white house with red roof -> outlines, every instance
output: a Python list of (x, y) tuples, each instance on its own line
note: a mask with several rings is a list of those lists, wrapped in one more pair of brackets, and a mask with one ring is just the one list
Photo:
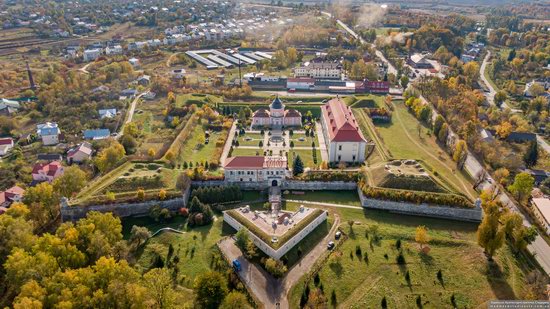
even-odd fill
[(0, 138), (0, 156), (3, 156), (9, 153), (10, 150), (14, 147), (14, 143), (13, 139), (8, 137), (9, 138)]
[(55, 179), (63, 175), (64, 171), (63, 167), (59, 161), (55, 161), (48, 163), (37, 163), (34, 167), (32, 173), (33, 180), (37, 182), (42, 182), (46, 181), (51, 183)]
[(24, 189), (18, 186), (14, 186), (2, 192), (0, 192), (0, 207), (5, 207), (5, 208), (9, 207), (12, 203), (21, 201), (24, 193), (25, 191)]
[(287, 158), (283, 156), (237, 156), (228, 158), (224, 166), (225, 181), (231, 183), (240, 182), (244, 182), (262, 184), (274, 186), (280, 186), (282, 181), (287, 177), (289, 173), (288, 169)]
[(279, 98), (278, 96), (270, 103), (269, 110), (261, 108), (254, 112), (252, 122), (252, 126), (255, 127), (300, 127), (302, 123), (302, 117), (301, 113), (294, 109), (285, 110), (285, 106)]
[(363, 135), (355, 118), (350, 107), (345, 104), (340, 98), (333, 98), (321, 107), (321, 122), (323, 134), (325, 139), (330, 162), (364, 162), (365, 156), (367, 141)]

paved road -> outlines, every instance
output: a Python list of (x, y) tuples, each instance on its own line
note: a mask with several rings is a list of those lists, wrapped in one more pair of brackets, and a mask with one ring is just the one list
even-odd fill
[(544, 139), (544, 138), (538, 135), (537, 136), (537, 141), (540, 147), (541, 146), (549, 155), (550, 153), (550, 146)]
[(118, 133), (117, 138), (121, 136), (122, 136), (125, 125), (131, 122), (132, 122), (133, 117), (137, 103), (141, 97), (147, 93), (147, 91), (144, 92), (136, 96), (132, 102), (129, 109), (128, 110), (125, 122), (123, 124), (120, 128), (119, 131), (119, 135)]
[[(539, 234), (533, 243), (528, 246), (528, 249), (548, 275), (550, 272), (550, 246)], [(473, 178), (480, 173), (486, 171), (483, 166), (472, 153), (468, 151), (467, 158), (465, 162), (464, 168)], [(512, 201), (509, 197), (506, 192), (500, 191), (498, 197), (501, 202), (505, 206), (521, 215), (523, 219), (524, 225), (528, 227), (532, 225), (529, 219)], [(490, 189), (493, 185), (494, 181), (490, 176), (486, 176), (484, 181), (479, 187), (483, 189)], [(449, 135), (453, 138), (458, 138), (457, 134), (450, 129), (449, 130)], [(438, 113), (432, 105), (433, 117), (437, 117)], [(420, 98), (425, 103), (430, 104), (422, 95)]]
[(92, 62), (88, 63), (86, 65), (79, 69), (78, 70), (83, 73), (88, 74), (89, 74), (89, 70), (88, 72), (87, 69), (92, 63)]
[[(327, 92), (301, 92), (275, 91), (255, 91), (258, 93), (266, 93), (270, 95), (274, 95), (276, 94), (280, 96), (289, 97), (321, 97), (319, 98), (333, 97), (337, 95), (335, 93)], [(345, 97), (349, 95), (343, 94), (339, 94), (340, 97)]]
[(327, 150), (325, 138), (322, 129), (322, 125), (320, 121), (317, 121), (315, 126), (316, 130), (316, 136), (318, 140), (319, 146), (318, 144), (318, 149), (320, 149), (322, 161), (329, 162), (328, 150)]
[[(492, 86), (492, 85), (487, 79), (485, 76), (485, 72), (491, 56), (491, 51), (487, 49), (487, 53), (484, 59), (480, 68), (480, 77), (485, 84), (489, 91), (488, 93), (485, 93), (486, 98), (490, 105), (495, 105), (494, 101), (494, 97), (496, 93), (496, 91)], [(504, 107), (508, 107), (505, 102), (504, 102), (502, 106)]]
[(234, 239), (230, 238), (226, 238), (218, 243), (219, 248), (230, 262), (236, 259), (241, 263), (241, 271), (237, 273), (248, 289), (263, 306), (265, 308), (275, 308), (286, 309), (290, 308), (288, 300), (288, 294), (290, 290), (303, 276), (309, 272), (316, 262), (323, 254), (327, 253), (326, 245), (330, 239), (334, 239), (334, 236), (340, 223), (339, 215), (335, 215), (335, 220), (331, 229), (324, 239), (320, 242), (302, 258), (298, 264), (294, 265), (282, 279), (275, 279), (258, 265), (251, 263), (245, 258), (240, 250), (235, 244)]

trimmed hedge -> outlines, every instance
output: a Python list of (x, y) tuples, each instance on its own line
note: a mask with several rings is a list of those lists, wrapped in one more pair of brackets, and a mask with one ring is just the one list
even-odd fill
[(334, 181), (357, 182), (360, 178), (360, 173), (356, 172), (336, 171), (324, 172), (326, 171), (310, 171), (294, 178), (298, 180), (317, 181), (323, 181), (325, 182)]
[(313, 212), (299, 222), (290, 230), (286, 233), (278, 237), (278, 242), (274, 243), (271, 242), (272, 239), (270, 235), (269, 235), (252, 223), (246, 218), (237, 210), (233, 209), (234, 210), (228, 210), (227, 213), (238, 222), (248, 229), (252, 233), (258, 237), (264, 242), (271, 247), (276, 250), (282, 246), (287, 242), (299, 232), (324, 212), (323, 210), (319, 209), (314, 209)]

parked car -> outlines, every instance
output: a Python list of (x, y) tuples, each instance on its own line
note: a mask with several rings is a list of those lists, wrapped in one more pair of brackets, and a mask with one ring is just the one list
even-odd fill
[(339, 231), (338, 230), (335, 234), (335, 238), (336, 240), (340, 239), (341, 235), (341, 232)]
[(241, 269), (241, 264), (238, 260), (234, 259), (236, 260), (233, 260), (232, 264), (235, 271), (239, 272)]
[(334, 249), (335, 245), (336, 244), (332, 241), (330, 241), (327, 245), (327, 249), (330, 250)]

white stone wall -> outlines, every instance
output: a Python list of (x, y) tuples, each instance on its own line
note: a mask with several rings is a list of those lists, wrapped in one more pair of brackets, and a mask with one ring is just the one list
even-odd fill
[[(327, 212), (323, 210), (323, 213), (315, 219), (303, 229), (298, 233), (290, 239), (282, 246), (276, 250), (271, 247), (258, 237), (252, 233), (249, 233), (252, 240), (256, 246), (266, 254), (274, 259), (278, 260), (282, 257), (319, 225), (327, 219)], [(225, 212), (224, 213), (224, 221), (226, 222), (235, 229), (240, 230), (244, 226)]]
[(365, 160), (365, 155), (366, 143), (362, 142), (329, 142), (328, 153), (329, 151), (329, 161), (334, 162), (341, 162), (339, 161), (348, 162), (361, 162)]
[(55, 145), (59, 143), (58, 135), (42, 135), (41, 137), (44, 145)]

